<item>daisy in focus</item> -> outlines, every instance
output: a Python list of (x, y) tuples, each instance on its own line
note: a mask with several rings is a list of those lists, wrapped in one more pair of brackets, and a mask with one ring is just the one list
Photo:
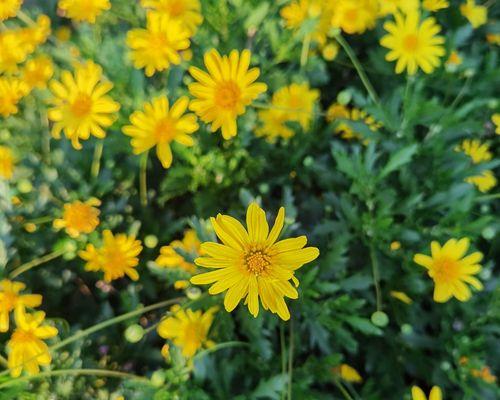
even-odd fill
[[(413, 386), (411, 390), (412, 398), (412, 400), (427, 400), (427, 397), (421, 388), (417, 386)], [(433, 386), (430, 392), (428, 400), (442, 400), (442, 393), (441, 389), (437, 386)]]
[(23, 0), (4, 0), (0, 1), (0, 22), (12, 17), (16, 17), (17, 13), (21, 7)]
[(195, 272), (196, 266), (192, 263), (186, 260), (184, 254), (187, 254), (196, 257), (200, 255), (201, 248), (201, 244), (194, 229), (189, 229), (184, 232), (184, 236), (182, 240), (174, 240), (167, 246), (162, 246), (160, 250), (160, 254), (155, 261), (159, 266), (167, 268), (180, 268), (191, 274)]
[(11, 150), (7, 147), (0, 145), (0, 178), (8, 180), (12, 178), (14, 170), (14, 158)]
[(92, 244), (88, 244), (85, 250), (80, 251), (79, 256), (87, 262), (84, 268), (88, 271), (100, 271), (104, 272), (104, 280), (108, 283), (112, 281), (123, 277), (126, 275), (131, 279), (135, 281), (139, 279), (139, 275), (136, 268), (139, 263), (138, 255), (141, 253), (142, 249), (141, 241), (137, 240), (133, 237), (122, 234), (115, 235), (109, 229), (103, 232), (102, 244), (98, 249)]
[(55, 229), (65, 229), (67, 234), (75, 239), (82, 234), (88, 234), (94, 231), (99, 224), (99, 217), (100, 211), (97, 207), (102, 203), (96, 198), (92, 198), (85, 202), (75, 201), (64, 205), (64, 209), (62, 218), (54, 220), (53, 225)]
[(7, 344), (9, 350), (8, 357), (8, 365), (12, 377), (19, 377), (24, 369), (30, 375), (34, 375), (38, 374), (40, 370), (40, 366), (49, 366), (52, 359), (47, 344), (42, 340), (53, 338), (58, 334), (58, 330), (54, 327), (44, 324), (45, 317), (45, 313), (40, 311), (28, 315), (22, 305), (15, 308), (15, 318), (16, 328)]
[(84, 21), (94, 24), (97, 18), (102, 12), (111, 8), (110, 0), (59, 0), (58, 7), (65, 12), (66, 17), (79, 22)]
[(304, 247), (308, 239), (304, 236), (277, 241), (284, 224), (285, 210), (281, 206), (271, 231), (268, 225), (265, 212), (254, 202), (248, 207), (246, 219), (247, 228), (231, 216), (218, 214), (216, 218), (211, 218), (212, 225), (222, 244), (210, 242), (202, 243), (201, 248), (203, 255), (194, 261), (199, 266), (215, 270), (197, 275), (191, 278), (191, 283), (199, 285), (212, 284), (208, 292), (214, 296), (227, 290), (224, 300), (225, 309), (229, 312), (233, 311), (243, 298), (252, 316), (257, 317), (259, 310), (259, 299), (265, 309), (277, 314), (284, 320), (290, 319), (290, 314), (283, 297), (298, 299), (298, 291), (290, 284), (290, 279), (298, 286), (298, 281), (295, 277), (295, 271), (318, 257), (320, 251), (314, 247)]
[(53, 138), (61, 139), (61, 131), (70, 140), (73, 147), (78, 150), (83, 149), (80, 140), (88, 140), (92, 135), (102, 140), (106, 135), (104, 128), (109, 128), (116, 119), (116, 114), (121, 106), (107, 94), (113, 87), (112, 82), (103, 82), (102, 68), (90, 60), (85, 63), (77, 65), (73, 75), (68, 71), (61, 72), (61, 81), (53, 80), (48, 84), (53, 96), (50, 101), (52, 105), (48, 112), (48, 119), (54, 123), (51, 131)]
[(203, 22), (203, 17), (201, 13), (201, 5), (200, 0), (141, 0), (142, 7), (153, 10), (168, 17), (169, 21), (179, 22), (189, 31), (190, 35), (194, 35), (199, 26)]
[(469, 284), (477, 290), (482, 290), (483, 286), (479, 280), (473, 276), (477, 274), (481, 271), (480, 263), (483, 257), (482, 253), (478, 252), (465, 256), (469, 248), (470, 242), (466, 237), (459, 240), (453, 239), (448, 240), (442, 248), (438, 242), (434, 241), (431, 244), (431, 256), (421, 254), (417, 254), (413, 257), (414, 262), (426, 268), (429, 276), (433, 279), (435, 284), (434, 295), (434, 301), (441, 303), (447, 302), (452, 296), (463, 302), (469, 300), (471, 296), (470, 288), (465, 284)]
[(440, 58), (445, 55), (444, 38), (438, 35), (441, 28), (436, 22), (434, 18), (427, 18), (420, 22), (419, 12), (413, 12), (404, 16), (400, 14), (395, 14), (395, 21), (389, 21), (384, 24), (384, 29), (389, 33), (381, 39), (380, 44), (391, 51), (385, 57), (388, 62), (397, 61), (395, 69), (395, 73), (401, 73), (406, 69), (409, 75), (414, 75), (420, 67), (427, 74), (432, 73), (441, 63)]
[(6, 279), (0, 280), (0, 332), (7, 332), (9, 329), (9, 314), (21, 305), (32, 308), (40, 306), (42, 300), (42, 296), (37, 294), (20, 294), (26, 287), (25, 283), (11, 281)]
[(185, 146), (194, 146), (194, 140), (191, 135), (198, 130), (199, 126), (195, 115), (191, 113), (186, 113), (189, 103), (188, 97), (182, 97), (171, 106), (166, 96), (161, 96), (144, 105), (144, 111), (136, 111), (130, 117), (130, 121), (132, 125), (125, 126), (122, 130), (124, 134), (132, 137), (131, 142), (134, 154), (140, 154), (145, 152), (156, 146), (156, 150), (157, 156), (164, 168), (168, 168), (171, 166), (173, 159), (171, 147), (171, 142), (176, 142)]
[(267, 90), (267, 85), (255, 82), (261, 73), (257, 67), (249, 69), (251, 54), (249, 50), (238, 51), (234, 50), (227, 56), (221, 56), (217, 50), (213, 49), (205, 54), (204, 60), (208, 73), (196, 67), (190, 67), (189, 72), (197, 82), (189, 84), (189, 91), (196, 98), (190, 102), (190, 110), (194, 111), (204, 123), (211, 123), (211, 131), (215, 132), (220, 129), (225, 140), (237, 135), (237, 117), (245, 113), (245, 108), (261, 94)]
[(218, 307), (212, 307), (204, 313), (200, 310), (194, 311), (190, 309), (184, 310), (178, 304), (170, 308), (172, 315), (162, 320), (157, 329), (158, 334), (163, 338), (171, 340), (175, 346), (180, 348), (184, 357), (189, 358), (193, 357), (197, 351), (204, 347), (208, 348), (212, 347), (216, 344), (207, 337), (214, 318), (214, 314), (218, 311)]
[(469, 21), (473, 28), (477, 28), (487, 23), (488, 17), (488, 11), (487, 7), (480, 5), (476, 5), (475, 0), (466, 0), (466, 3), (460, 5), (460, 11), (463, 16)]

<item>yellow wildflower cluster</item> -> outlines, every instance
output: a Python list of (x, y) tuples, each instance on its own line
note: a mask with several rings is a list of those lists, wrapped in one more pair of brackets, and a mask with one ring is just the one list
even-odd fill
[(162, 246), (160, 250), (160, 255), (157, 257), (156, 262), (159, 266), (167, 268), (179, 268), (191, 274), (195, 272), (196, 267), (193, 263), (186, 260), (185, 255), (189, 255), (195, 258), (201, 254), (201, 244), (194, 229), (189, 229), (184, 232), (184, 236), (182, 240), (177, 240), (173, 241), (167, 246)]
[[(481, 164), (479, 163), (490, 161), (493, 156), (489, 148), (489, 144), (483, 143), (476, 139), (471, 140), (467, 139), (462, 142), (462, 143), (458, 149), (462, 151), (469, 156), (474, 164)], [(466, 182), (473, 184), (482, 192), (487, 192), (496, 186), (497, 180), (492, 170), (483, 170), (480, 175), (477, 175), (466, 178)]]

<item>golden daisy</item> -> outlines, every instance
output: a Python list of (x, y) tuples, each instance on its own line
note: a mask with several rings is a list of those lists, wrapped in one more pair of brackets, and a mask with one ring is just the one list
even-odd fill
[(40, 89), (44, 89), (47, 87), (47, 83), (52, 77), (54, 70), (52, 61), (49, 57), (45, 56), (40, 56), (27, 62), (21, 72), (22, 81), (28, 85), (30, 89), (38, 88)]
[(361, 376), (357, 370), (353, 367), (347, 364), (344, 363), (337, 367), (334, 367), (332, 371), (336, 375), (340, 376), (340, 378), (348, 382), (355, 383), (362, 383), (363, 381), (362, 377)]
[(23, 0), (4, 0), (0, 1), (0, 22), (12, 17), (15, 17), (20, 8), (22, 4)]
[(193, 357), (197, 351), (203, 347), (211, 348), (215, 343), (207, 338), (211, 326), (218, 307), (212, 307), (204, 313), (200, 310), (194, 311), (190, 309), (184, 310), (178, 304), (169, 309), (172, 315), (162, 320), (157, 329), (158, 334), (163, 338), (171, 340), (173, 344), (181, 349), (184, 357), (189, 358)]
[(73, 148), (80, 150), (82, 146), (79, 141), (88, 139), (92, 135), (100, 139), (104, 138), (106, 134), (103, 128), (111, 127), (116, 117), (115, 115), (121, 106), (106, 94), (113, 88), (112, 82), (103, 82), (102, 75), (102, 68), (90, 60), (85, 63), (78, 65), (73, 75), (68, 71), (63, 71), (61, 75), (61, 81), (54, 80), (50, 82), (49, 87), (53, 96), (51, 100), (52, 106), (48, 112), (49, 120), (53, 122), (52, 135), (55, 139), (60, 139), (62, 131), (69, 140), (70, 138)]
[[(411, 390), (412, 398), (412, 400), (427, 400), (427, 397), (421, 388), (417, 386), (413, 386)], [(442, 400), (442, 393), (441, 389), (437, 386), (433, 386), (430, 393), (429, 398), (429, 400)]]
[(431, 256), (420, 254), (414, 255), (414, 262), (426, 268), (429, 276), (433, 279), (435, 284), (434, 295), (434, 301), (442, 303), (447, 301), (453, 296), (462, 302), (469, 300), (471, 296), (471, 292), (466, 283), (471, 285), (478, 290), (482, 290), (483, 286), (479, 280), (473, 276), (479, 273), (481, 269), (481, 265), (479, 263), (483, 257), (482, 253), (476, 252), (464, 257), (469, 247), (470, 243), (467, 237), (459, 240), (453, 239), (448, 240), (444, 246), (435, 241), (431, 242)]
[[(14, 158), (11, 150), (7, 147), (0, 145), (0, 178), (8, 180), (12, 178), (14, 170)], [(1, 86), (1, 81), (0, 84)]]
[(470, 22), (473, 28), (477, 28), (487, 23), (488, 17), (488, 11), (487, 7), (480, 5), (476, 5), (474, 0), (467, 0), (464, 4), (460, 5), (460, 11), (463, 16)]
[(190, 46), (190, 32), (181, 22), (169, 20), (168, 16), (154, 12), (147, 13), (147, 29), (133, 29), (128, 32), (126, 41), (129, 48), (132, 50), (130, 55), (135, 68), (140, 69), (144, 68), (146, 76), (153, 76), (155, 72), (163, 71), (169, 68), (171, 64), (175, 65), (179, 65), (182, 60), (180, 52), (187, 50)]
[(384, 24), (384, 29), (389, 33), (380, 40), (382, 46), (387, 48), (391, 51), (385, 57), (387, 61), (397, 61), (395, 70), (398, 74), (407, 69), (409, 75), (414, 75), (420, 67), (427, 74), (431, 73), (441, 64), (440, 57), (444, 56), (445, 52), (443, 45), (446, 40), (442, 37), (437, 35), (441, 29), (433, 17), (427, 18), (420, 22), (418, 12), (413, 12), (404, 16), (400, 14), (395, 14), (395, 21), (389, 21)]
[(203, 22), (203, 17), (201, 13), (201, 5), (200, 0), (141, 0), (141, 6), (154, 10), (167, 16), (172, 21), (178, 21), (188, 29), (191, 35), (194, 35), (198, 27)]
[(497, 113), (492, 116), (491, 120), (495, 126), (495, 133), (498, 135), (500, 135), (500, 113)]
[(161, 96), (144, 105), (144, 111), (136, 111), (130, 117), (131, 125), (126, 126), (122, 129), (124, 134), (132, 137), (131, 144), (133, 148), (134, 154), (140, 154), (147, 151), (156, 146), (156, 152), (159, 160), (164, 168), (170, 168), (173, 158), (170, 146), (172, 142), (176, 142), (186, 146), (194, 146), (194, 140), (191, 135), (199, 129), (195, 114), (185, 114), (189, 104), (189, 99), (185, 96), (180, 98), (170, 107), (169, 102), (166, 96)]
[(422, 4), (423, 8), (426, 10), (433, 12), (439, 11), (439, 10), (448, 8), (450, 4), (448, 0), (424, 0)]
[(18, 113), (18, 104), (21, 99), (28, 93), (29, 87), (22, 81), (16, 78), (6, 78), (0, 76), (0, 116), (7, 117), (14, 114)]
[(205, 123), (211, 123), (211, 132), (221, 129), (223, 138), (228, 139), (237, 135), (237, 117), (245, 113), (245, 108), (261, 94), (267, 90), (267, 86), (263, 83), (255, 83), (260, 74), (260, 70), (256, 68), (249, 69), (251, 54), (249, 50), (238, 51), (234, 50), (227, 56), (221, 56), (217, 50), (213, 49), (205, 54), (204, 60), (208, 73), (196, 67), (190, 67), (189, 72), (198, 82), (189, 85), (189, 91), (196, 99), (191, 102), (190, 107)]
[(89, 234), (95, 230), (99, 223), (99, 216), (100, 212), (97, 208), (101, 203), (98, 199), (92, 198), (85, 202), (75, 201), (64, 205), (64, 209), (62, 218), (54, 220), (53, 225), (56, 229), (65, 229), (67, 234), (75, 239), (82, 234)]
[(13, 282), (6, 279), (0, 280), (0, 332), (7, 332), (9, 329), (9, 314), (13, 311), (20, 305), (24, 305), (26, 307), (38, 307), (42, 301), (42, 296), (37, 294), (20, 294), (26, 287), (25, 283), (17, 282)]
[(115, 235), (109, 230), (103, 231), (103, 240), (102, 244), (98, 249), (91, 244), (88, 244), (85, 250), (79, 252), (79, 256), (87, 262), (85, 268), (88, 271), (104, 271), (104, 280), (107, 282), (121, 278), (126, 275), (135, 281), (139, 279), (139, 275), (136, 268), (139, 263), (138, 255), (141, 253), (142, 249), (141, 241), (125, 234), (119, 234)]
[(476, 186), (480, 192), (485, 193), (489, 191), (494, 188), (497, 184), (497, 180), (492, 170), (485, 170), (479, 175), (469, 177), (465, 179), (466, 182), (472, 184)]
[(22, 305), (15, 308), (15, 316), (16, 328), (7, 344), (9, 350), (8, 359), (8, 365), (12, 377), (19, 377), (24, 369), (31, 375), (39, 374), (40, 366), (49, 366), (52, 360), (47, 344), (42, 340), (54, 337), (59, 333), (55, 327), (44, 325), (45, 313), (40, 311), (28, 315)]
[(459, 150), (460, 150), (471, 158), (473, 163), (476, 164), (487, 161), (491, 160), (493, 156), (489, 148), (489, 144), (485, 143), (481, 143), (481, 141), (476, 139), (466, 139), (460, 144)]
[(185, 259), (184, 255), (179, 253), (177, 250), (179, 250), (183, 253), (196, 257), (200, 255), (201, 248), (201, 243), (198, 238), (194, 229), (190, 229), (185, 232), (182, 240), (177, 240), (173, 241), (167, 246), (162, 246), (160, 250), (160, 254), (155, 261), (159, 266), (169, 268), (180, 268), (189, 273), (194, 273), (196, 269), (195, 265)]
[(374, 29), (379, 12), (379, 7), (378, 0), (339, 0), (333, 4), (333, 14), (331, 24), (333, 27), (341, 29), (346, 33), (351, 34), (359, 34), (363, 33), (368, 29)]
[(247, 226), (246, 230), (240, 222), (231, 216), (218, 214), (216, 218), (211, 218), (211, 223), (221, 243), (206, 242), (201, 245), (203, 256), (194, 260), (198, 266), (214, 269), (214, 271), (197, 275), (191, 278), (191, 283), (199, 285), (212, 284), (208, 292), (213, 295), (226, 291), (224, 302), (225, 309), (231, 313), (243, 298), (251, 314), (256, 318), (259, 312), (259, 297), (265, 309), (277, 314), (285, 321), (291, 317), (283, 297), (298, 299), (298, 291), (288, 282), (291, 280), (298, 284), (295, 274), (296, 270), (317, 258), (320, 251), (314, 247), (304, 247), (308, 241), (305, 236), (277, 241), (284, 224), (285, 210), (281, 206), (273, 227), (270, 231), (265, 212), (255, 202), (248, 207), (246, 218)]
[(59, 0), (58, 7), (65, 12), (65, 16), (76, 21), (86, 21), (92, 24), (96, 22), (96, 19), (102, 12), (111, 8), (111, 4), (109, 0)]

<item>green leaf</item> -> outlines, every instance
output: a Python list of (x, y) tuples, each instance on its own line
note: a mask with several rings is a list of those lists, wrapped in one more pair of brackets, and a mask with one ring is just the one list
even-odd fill
[(395, 171), (404, 165), (410, 162), (412, 158), (418, 149), (418, 144), (413, 144), (403, 148), (398, 151), (393, 155), (391, 157), (386, 165), (383, 169), (379, 176), (380, 180), (384, 178), (392, 172)]
[(288, 376), (284, 374), (279, 374), (267, 380), (261, 381), (255, 390), (251, 395), (250, 399), (266, 399), (279, 400), (282, 393), (288, 380)]

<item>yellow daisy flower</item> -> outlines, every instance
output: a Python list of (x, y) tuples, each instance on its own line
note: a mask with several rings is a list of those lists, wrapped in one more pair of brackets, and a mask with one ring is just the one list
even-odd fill
[(18, 65), (26, 60), (30, 50), (23, 42), (20, 34), (20, 30), (12, 29), (13, 30), (0, 31), (0, 73), (16, 73), (18, 69)]
[(26, 288), (26, 284), (19, 282), (13, 282), (6, 279), (0, 280), (0, 332), (7, 332), (9, 329), (9, 314), (20, 305), (23, 305), (27, 307), (38, 307), (42, 301), (42, 296), (37, 294), (20, 294), (20, 292)]
[(409, 75), (414, 75), (420, 67), (426, 73), (432, 73), (440, 64), (440, 58), (445, 54), (445, 50), (443, 46), (445, 40), (442, 36), (437, 36), (441, 29), (433, 17), (427, 18), (421, 22), (419, 20), (419, 14), (415, 11), (405, 16), (398, 14), (395, 15), (395, 21), (389, 21), (384, 24), (384, 29), (389, 33), (380, 40), (382, 46), (391, 50), (385, 57), (387, 61), (397, 61), (395, 69), (396, 73), (402, 73), (406, 68)]
[(332, 369), (332, 372), (336, 375), (340, 376), (341, 378), (342, 379), (348, 382), (355, 383), (362, 383), (363, 381), (362, 377), (361, 376), (357, 370), (351, 366), (347, 364), (344, 363), (339, 366)]
[(2, 0), (0, 3), (0, 22), (12, 17), (16, 17), (17, 13), (21, 7), (23, 0)]
[(64, 205), (64, 209), (62, 218), (54, 220), (53, 224), (54, 228), (59, 229), (65, 228), (67, 234), (75, 239), (82, 234), (88, 234), (94, 231), (99, 224), (99, 217), (100, 211), (96, 207), (102, 203), (96, 198), (92, 198), (85, 202), (75, 201)]
[(156, 11), (167, 16), (172, 21), (177, 21), (183, 24), (189, 31), (190, 35), (194, 35), (199, 25), (203, 22), (203, 17), (201, 13), (201, 4), (199, 0), (141, 0), (141, 4), (142, 6)]
[[(411, 390), (412, 398), (412, 400), (427, 400), (427, 397), (421, 388), (417, 386), (413, 386)], [(429, 398), (429, 400), (442, 400), (442, 393), (441, 389), (437, 386), (433, 386), (430, 393)]]
[[(12, 178), (14, 170), (14, 158), (11, 150), (7, 147), (0, 145), (0, 177), (7, 180)], [(1, 86), (1, 80), (0, 82), (0, 88)]]
[(52, 61), (49, 57), (45, 56), (40, 56), (28, 61), (25, 65), (21, 73), (22, 81), (28, 85), (31, 90), (35, 88), (44, 89), (47, 87), (47, 83), (52, 77), (54, 70)]
[(488, 11), (487, 7), (480, 5), (476, 5), (474, 0), (467, 0), (464, 4), (460, 5), (460, 11), (463, 16), (470, 22), (473, 28), (477, 28), (487, 23), (488, 16)]
[(41, 311), (30, 314), (25, 313), (24, 306), (20, 305), (15, 310), (15, 316), (16, 328), (7, 344), (9, 350), (8, 359), (8, 365), (12, 377), (19, 377), (24, 369), (31, 375), (39, 374), (40, 366), (49, 366), (52, 359), (48, 347), (42, 339), (48, 339), (56, 336), (59, 332), (55, 327), (44, 325), (45, 313)]
[(214, 316), (218, 309), (217, 307), (212, 307), (204, 313), (200, 310), (196, 311), (190, 309), (184, 310), (178, 305), (174, 305), (170, 310), (173, 315), (161, 321), (157, 329), (158, 334), (163, 338), (171, 340), (173, 344), (180, 348), (184, 357), (189, 358), (193, 357), (197, 351), (203, 347), (212, 347), (215, 343), (207, 338)]
[(500, 135), (500, 114), (498, 113), (497, 113), (493, 115), (491, 119), (493, 123), (495, 126), (495, 133), (498, 135)]
[(212, 225), (222, 244), (210, 242), (202, 243), (201, 248), (204, 256), (197, 258), (194, 262), (199, 266), (216, 270), (198, 275), (191, 278), (191, 283), (198, 285), (213, 284), (208, 291), (213, 295), (227, 291), (224, 300), (225, 309), (229, 312), (233, 311), (243, 298), (251, 314), (256, 318), (259, 312), (259, 297), (265, 309), (277, 314), (285, 321), (291, 317), (283, 297), (298, 299), (298, 291), (288, 282), (291, 280), (298, 284), (294, 272), (305, 264), (315, 260), (319, 254), (319, 250), (314, 247), (304, 248), (308, 239), (304, 236), (277, 241), (284, 224), (285, 214), (284, 207), (280, 208), (273, 228), (269, 230), (265, 212), (254, 202), (248, 207), (246, 219), (247, 229), (237, 220), (231, 216), (218, 214), (216, 218), (211, 218)]
[(351, 34), (359, 34), (363, 33), (368, 29), (374, 29), (379, 12), (379, 7), (378, 0), (339, 0), (333, 4), (333, 14), (331, 22), (333, 27), (341, 29), (346, 33)]
[(85, 63), (78, 65), (73, 75), (68, 71), (63, 71), (61, 75), (61, 82), (54, 80), (50, 82), (49, 87), (53, 96), (51, 102), (53, 106), (48, 112), (48, 119), (54, 123), (52, 130), (52, 136), (57, 139), (61, 139), (61, 131), (71, 141), (73, 148), (80, 150), (82, 146), (79, 141), (89, 139), (90, 134), (102, 140), (106, 135), (104, 128), (110, 127), (116, 118), (114, 114), (120, 109), (120, 105), (114, 101), (107, 94), (113, 87), (112, 82), (102, 82), (102, 68), (90, 60)]
[(448, 0), (424, 0), (422, 4), (423, 8), (428, 11), (433, 12), (439, 11), (439, 10), (448, 8), (450, 5)]
[(264, 110), (260, 110), (258, 114), (261, 125), (255, 131), (255, 135), (259, 137), (264, 137), (270, 142), (274, 142), (277, 138), (282, 137), (283, 139), (287, 139), (295, 135), (295, 133), (291, 128), (286, 125), (287, 120), (286, 115), (283, 111), (274, 109), (268, 109)]
[(173, 241), (167, 246), (162, 246), (160, 250), (160, 254), (155, 261), (159, 266), (169, 268), (180, 268), (190, 273), (194, 273), (196, 269), (195, 265), (185, 259), (183, 255), (178, 253), (176, 249), (194, 256), (200, 255), (201, 249), (201, 244), (193, 228), (185, 231), (182, 241), (178, 240)]
[(190, 33), (181, 22), (169, 20), (168, 16), (154, 12), (147, 13), (147, 29), (133, 29), (128, 32), (126, 42), (129, 48), (132, 50), (130, 56), (135, 68), (140, 69), (144, 68), (146, 76), (151, 77), (156, 72), (163, 71), (169, 68), (171, 64), (175, 65), (179, 65), (182, 60), (180, 52), (190, 47)]
[(0, 76), (0, 116), (7, 117), (14, 114), (18, 113), (18, 102), (28, 93), (29, 89), (27, 85), (19, 79), (15, 78), (6, 78)]
[(109, 0), (59, 0), (58, 6), (61, 10), (65, 11), (65, 16), (76, 21), (86, 21), (92, 24), (96, 22), (96, 19), (102, 12), (111, 8), (111, 4)]
[(237, 117), (245, 113), (245, 108), (261, 94), (267, 90), (267, 86), (263, 83), (255, 83), (260, 74), (259, 68), (249, 69), (251, 54), (249, 50), (238, 51), (234, 50), (227, 56), (221, 56), (217, 50), (213, 49), (205, 54), (204, 60), (208, 73), (196, 67), (190, 67), (189, 72), (198, 82), (189, 85), (189, 91), (196, 99), (191, 102), (190, 107), (205, 123), (211, 123), (211, 132), (221, 129), (223, 138), (228, 139), (237, 135)]
[(412, 303), (413, 301), (406, 293), (399, 291), (390, 291), (390, 296), (408, 305)]
[(132, 125), (125, 126), (122, 130), (124, 134), (132, 137), (131, 144), (135, 154), (140, 154), (147, 151), (156, 145), (156, 153), (164, 168), (170, 168), (173, 158), (170, 144), (175, 141), (185, 146), (194, 146), (194, 140), (191, 135), (198, 130), (199, 126), (196, 120), (196, 116), (190, 113), (185, 114), (189, 104), (189, 99), (184, 96), (178, 100), (170, 107), (169, 102), (166, 96), (161, 96), (144, 105), (144, 111), (136, 111), (130, 117), (130, 121)]
[(466, 182), (472, 184), (476, 186), (480, 192), (485, 193), (489, 191), (497, 185), (497, 180), (494, 174), (491, 170), (485, 170), (479, 175), (469, 177), (465, 179)]
[(473, 276), (479, 273), (481, 269), (480, 262), (484, 256), (479, 252), (475, 252), (465, 257), (464, 256), (469, 248), (470, 243), (467, 237), (459, 240), (451, 239), (442, 247), (438, 242), (434, 241), (431, 244), (431, 257), (423, 254), (416, 254), (414, 257), (414, 262), (426, 268), (429, 276), (433, 279), (435, 284), (434, 295), (434, 301), (442, 303), (447, 301), (453, 296), (462, 302), (469, 300), (471, 296), (471, 292), (466, 283), (471, 285), (478, 290), (482, 290), (483, 286), (479, 280)]
[(459, 150), (460, 150), (471, 158), (473, 163), (476, 164), (487, 161), (491, 160), (493, 156), (489, 149), (489, 144), (485, 143), (481, 143), (480, 140), (474, 139), (466, 139), (460, 144)]
[(79, 252), (79, 256), (86, 261), (85, 269), (88, 271), (104, 271), (104, 279), (107, 283), (125, 276), (126, 275), (131, 279), (135, 281), (139, 279), (139, 274), (135, 268), (139, 263), (138, 255), (142, 252), (141, 240), (135, 240), (135, 238), (124, 234), (117, 234), (115, 237), (110, 230), (103, 231), (103, 242), (100, 248), (96, 248), (93, 244), (88, 244), (85, 250)]

